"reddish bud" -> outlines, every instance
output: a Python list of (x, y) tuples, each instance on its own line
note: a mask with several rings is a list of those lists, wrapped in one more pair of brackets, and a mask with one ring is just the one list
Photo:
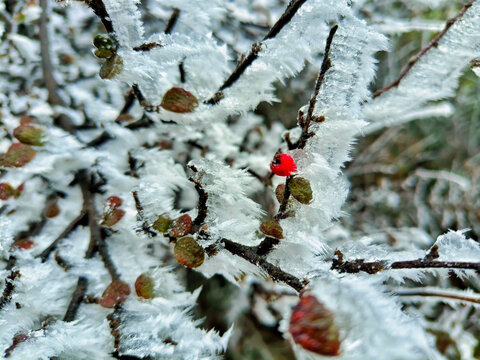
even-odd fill
[(12, 248), (17, 248), (25, 250), (27, 250), (33, 247), (35, 244), (32, 240), (24, 238), (25, 239), (20, 239), (15, 241), (12, 245)]
[(178, 238), (182, 237), (190, 233), (192, 226), (192, 221), (191, 217), (187, 214), (185, 214), (177, 219), (174, 224), (174, 226), (170, 229), (169, 234), (171, 237)]
[(293, 310), (290, 319), (290, 324), (289, 331), (294, 341), (305, 349), (318, 354), (326, 356), (336, 356), (340, 355), (340, 348), (341, 342), (338, 328), (334, 322), (334, 314), (329, 310), (312, 295), (303, 295)]
[(5, 356), (6, 358), (10, 357), (11, 353), (19, 344), (24, 342), (29, 339), (28, 335), (24, 334), (18, 334), (13, 337), (13, 343), (10, 347), (5, 350)]
[(52, 203), (45, 209), (45, 213), (44, 214), (46, 218), (52, 218), (56, 217), (60, 213), (60, 209), (56, 201)]
[(193, 112), (198, 105), (198, 101), (196, 97), (191, 93), (181, 88), (173, 87), (164, 94), (161, 105), (164, 109), (172, 112), (179, 113), (188, 113)]
[(278, 221), (274, 220), (268, 220), (266, 221), (265, 221), (261, 224), (260, 229), (265, 235), (273, 237), (279, 239), (283, 239), (283, 230)]
[(174, 256), (177, 262), (181, 265), (185, 266), (189, 268), (196, 268), (202, 265), (204, 261), (205, 253), (203, 248), (191, 237), (185, 237), (178, 240), (175, 245), (174, 250)]
[(130, 289), (128, 285), (124, 281), (116, 280), (110, 283), (103, 293), (101, 298), (98, 303), (105, 308), (114, 308), (118, 304), (123, 304), (126, 300), (126, 299), (130, 294)]
[(10, 197), (15, 195), (16, 193), (16, 191), (10, 184), (6, 183), (0, 183), (0, 200), (8, 200)]
[(135, 286), (135, 290), (138, 297), (141, 297), (145, 299), (150, 299), (154, 298), (154, 282), (152, 278), (147, 274), (143, 273), (136, 279)]
[(280, 176), (289, 176), (297, 170), (296, 164), (291, 156), (284, 154), (276, 153), (270, 165), (270, 168), (275, 175)]
[(114, 210), (122, 205), (123, 201), (120, 197), (116, 196), (111, 196), (106, 199), (106, 208), (107, 206), (110, 210)]
[(7, 167), (21, 167), (25, 165), (33, 159), (36, 153), (36, 151), (28, 145), (20, 143), (14, 143), (9, 147), (8, 152), (0, 156), (0, 166)]

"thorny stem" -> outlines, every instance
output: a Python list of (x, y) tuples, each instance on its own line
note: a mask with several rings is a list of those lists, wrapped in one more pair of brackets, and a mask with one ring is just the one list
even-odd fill
[[(258, 54), (261, 50), (261, 46), (258, 44), (253, 44), (251, 52), (242, 60), (212, 98), (207, 101), (208, 104), (215, 104), (219, 102), (223, 96), (222, 91), (235, 83), (252, 63), (258, 58)], [(287, 7), (285, 11), (276, 23), (272, 27), (262, 40), (263, 41), (273, 38), (289, 23), (297, 12), (306, 1), (307, 0), (292, 0)]]
[(424, 55), (430, 50), (438, 46), (439, 41), (443, 38), (450, 28), (452, 26), (460, 19), (473, 4), (475, 0), (471, 0), (465, 4), (463, 8), (452, 18), (447, 21), (443, 29), (426, 47), (422, 49), (408, 61), (407, 65), (403, 69), (400, 74), (398, 78), (390, 84), (381, 89), (378, 90), (374, 93), (373, 98), (379, 97), (379, 96), (393, 88), (398, 86), (403, 79), (420, 59)]

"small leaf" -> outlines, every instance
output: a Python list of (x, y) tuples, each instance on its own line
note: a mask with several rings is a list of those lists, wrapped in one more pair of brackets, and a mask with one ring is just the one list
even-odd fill
[(123, 304), (128, 296), (130, 295), (130, 289), (128, 285), (124, 281), (116, 280), (110, 283), (103, 293), (101, 298), (98, 303), (105, 308), (114, 308), (118, 304)]
[(0, 156), (0, 166), (7, 167), (21, 167), (25, 165), (31, 161), (35, 157), (36, 151), (28, 145), (20, 143), (14, 143), (9, 147), (8, 152)]
[(99, 75), (102, 79), (111, 79), (113, 78), (120, 73), (123, 69), (123, 61), (121, 57), (117, 54), (114, 54), (114, 55), (107, 59), (100, 68)]
[(265, 221), (261, 224), (260, 229), (265, 235), (273, 237), (279, 239), (283, 239), (283, 230), (278, 221), (274, 220), (268, 220), (266, 221)]
[(12, 248), (17, 248), (25, 250), (27, 250), (33, 247), (35, 244), (32, 240), (24, 238), (22, 239), (16, 240), (12, 245), (11, 244)]
[(179, 113), (188, 113), (193, 112), (198, 105), (198, 101), (196, 97), (191, 93), (181, 88), (173, 87), (164, 94), (161, 105), (164, 109), (172, 112)]
[(163, 215), (160, 215), (157, 219), (152, 225), (153, 229), (161, 233), (166, 234), (169, 230), (172, 225), (173, 221)]
[(275, 194), (278, 202), (281, 204), (283, 201), (285, 189), (285, 183), (284, 185), (283, 183), (278, 185), (275, 191)]
[(135, 284), (135, 288), (137, 296), (147, 299), (151, 299), (154, 298), (154, 282), (152, 278), (146, 273), (142, 273), (136, 280)]
[(202, 265), (204, 261), (205, 253), (204, 249), (191, 237), (185, 237), (178, 240), (175, 245), (174, 250), (174, 256), (177, 262), (181, 265), (185, 266), (189, 268), (196, 268)]
[(293, 310), (290, 319), (289, 331), (294, 341), (305, 349), (318, 354), (326, 356), (336, 356), (340, 355), (340, 349), (341, 343), (339, 330), (334, 321), (334, 314), (329, 310), (312, 295), (302, 295), (298, 303)]
[(44, 214), (46, 218), (52, 218), (56, 217), (60, 213), (60, 209), (56, 201), (52, 203), (45, 209), (45, 213)]
[(45, 143), (42, 140), (44, 136), (42, 130), (33, 126), (29, 125), (21, 125), (14, 129), (13, 133), (14, 137), (22, 143), (28, 145), (41, 146)]
[(16, 191), (10, 184), (6, 183), (0, 183), (0, 200), (8, 200), (10, 197), (15, 196), (16, 192)]
[(185, 214), (177, 219), (174, 224), (174, 226), (170, 229), (169, 234), (171, 237), (178, 238), (182, 237), (190, 233), (192, 226), (192, 220), (190, 216), (191, 215)]
[(111, 50), (103, 49), (96, 49), (94, 52), (95, 56), (99, 57), (100, 58), (109, 58), (115, 53)]
[(117, 209), (109, 211), (108, 211), (104, 213), (103, 218), (102, 225), (109, 227), (110, 227), (116, 224), (122, 219), (125, 214), (125, 211), (121, 209)]
[(289, 186), (291, 195), (298, 201), (303, 204), (308, 204), (312, 201), (313, 197), (312, 191), (310, 183), (307, 179), (300, 177), (294, 177), (290, 182)]

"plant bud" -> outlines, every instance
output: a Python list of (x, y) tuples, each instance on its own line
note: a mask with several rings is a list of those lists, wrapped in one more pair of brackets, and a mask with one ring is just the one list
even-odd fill
[(100, 68), (99, 75), (102, 79), (111, 79), (113, 78), (120, 73), (123, 69), (123, 61), (121, 57), (117, 54), (114, 54), (114, 55), (107, 59)]
[(278, 221), (274, 220), (268, 220), (266, 221), (265, 221), (261, 224), (260, 229), (265, 235), (273, 237), (279, 239), (283, 239), (283, 230)]
[(46, 218), (52, 218), (56, 217), (60, 213), (60, 209), (56, 201), (52, 203), (45, 209), (45, 213), (44, 214)]
[(0, 200), (8, 200), (10, 197), (15, 195), (16, 193), (16, 191), (10, 184), (6, 183), (0, 183)]
[(123, 304), (126, 300), (126, 299), (130, 294), (130, 289), (128, 285), (124, 282), (120, 280), (116, 280), (111, 283), (108, 286), (105, 290), (101, 298), (98, 303), (105, 308), (114, 308), (118, 304)]
[(154, 298), (154, 282), (152, 278), (146, 273), (142, 273), (136, 280), (135, 285), (135, 290), (138, 297), (141, 297), (145, 299), (150, 299)]
[(294, 341), (306, 350), (325, 356), (336, 356), (340, 355), (340, 347), (341, 343), (339, 330), (334, 321), (334, 314), (329, 310), (312, 295), (302, 295), (298, 303), (293, 310), (290, 319), (289, 331)]
[(40, 146), (44, 144), (42, 140), (43, 138), (43, 132), (41, 129), (28, 125), (22, 125), (14, 129), (13, 133), (14, 137), (22, 143), (27, 145)]
[(25, 250), (27, 250), (33, 247), (36, 244), (31, 240), (26, 238), (22, 238), (15, 241), (11, 246), (13, 248), (17, 248)]
[(157, 219), (152, 225), (153, 229), (160, 233), (165, 234), (168, 232), (172, 225), (173, 221), (163, 215), (160, 215)]
[(178, 240), (175, 245), (174, 250), (174, 256), (177, 262), (181, 265), (185, 266), (189, 268), (196, 268), (202, 265), (204, 261), (205, 253), (203, 248), (191, 237), (185, 237)]
[(196, 97), (191, 93), (181, 88), (173, 87), (164, 94), (161, 105), (164, 109), (172, 112), (179, 113), (188, 113), (193, 112), (198, 105), (198, 101)]
[(109, 36), (99, 35), (94, 36), (93, 45), (99, 49), (111, 50), (115, 50), (115, 47), (112, 40)]
[(36, 151), (28, 145), (20, 143), (14, 143), (9, 147), (8, 151), (0, 156), (0, 166), (7, 167), (21, 167), (25, 165), (31, 161), (35, 157)]
[(170, 229), (169, 234), (171, 237), (178, 238), (182, 237), (190, 233), (192, 226), (192, 220), (190, 216), (191, 215), (185, 214), (177, 219), (174, 224), (174, 226)]
[(313, 197), (311, 188), (310, 183), (307, 179), (300, 177), (294, 177), (290, 182), (289, 186), (291, 195), (298, 201), (303, 204), (308, 204), (312, 201)]

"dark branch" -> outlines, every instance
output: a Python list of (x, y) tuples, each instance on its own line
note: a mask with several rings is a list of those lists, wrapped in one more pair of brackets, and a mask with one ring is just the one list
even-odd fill
[(67, 310), (64, 317), (63, 321), (70, 322), (74, 320), (76, 316), (79, 307), (85, 295), (88, 283), (87, 279), (83, 277), (79, 277), (78, 281)]
[(414, 260), (389, 262), (387, 261), (382, 261), (366, 262), (362, 259), (358, 259), (351, 261), (344, 261), (342, 253), (338, 249), (335, 253), (335, 257), (333, 260), (331, 269), (336, 270), (342, 273), (354, 273), (365, 272), (371, 274), (377, 273), (383, 270), (398, 269), (418, 269), (441, 268), (449, 269), (472, 270), (480, 271), (480, 263), (470, 262), (442, 261), (429, 260), (428, 257)]
[(168, 22), (164, 31), (165, 34), (170, 34), (178, 19), (180, 12), (181, 11), (177, 8), (174, 8), (171, 16)]
[(293, 177), (294, 176), (290, 176), (286, 178), (285, 187), (282, 202), (277, 213), (275, 216), (275, 220), (283, 219), (285, 214), (290, 196), (290, 183)]
[(436, 297), (456, 300), (465, 302), (469, 302), (473, 303), (480, 304), (480, 297), (475, 297), (465, 296), (458, 294), (446, 293), (426, 290), (424, 289), (406, 289), (404, 290), (396, 291), (394, 294), (398, 296), (407, 296), (432, 297)]
[(198, 213), (196, 218), (194, 219), (193, 224), (197, 227), (201, 226), (204, 222), (207, 216), (207, 212), (208, 210), (207, 208), (208, 194), (204, 189), (201, 183), (197, 180), (192, 177), (191, 176), (188, 180), (194, 183), (196, 191), (197, 191), (199, 198), (197, 209), (198, 209)]
[(263, 269), (273, 280), (282, 282), (290, 286), (297, 291), (301, 292), (307, 284), (305, 280), (303, 281), (290, 274), (285, 272), (278, 267), (270, 263), (262, 257), (257, 254), (256, 248), (245, 246), (223, 238), (221, 241), (224, 245), (225, 249), (231, 253), (238, 256)]
[(390, 84), (383, 88), (378, 90), (374, 93), (373, 98), (379, 97), (379, 96), (393, 88), (398, 86), (403, 79), (409, 72), (418, 61), (424, 55), (433, 48), (438, 46), (439, 41), (443, 38), (453, 24), (455, 24), (466, 12), (473, 4), (475, 0), (472, 0), (467, 3), (464, 6), (457, 15), (447, 21), (443, 30), (424, 48), (419, 51), (416, 55), (411, 58), (401, 72), (398, 78)]
[(114, 31), (113, 26), (102, 0), (85, 0), (85, 2), (94, 12), (100, 19), (105, 27), (106, 31), (109, 33), (113, 33)]
[[(313, 118), (313, 113), (317, 102), (317, 98), (326, 73), (329, 69), (331, 67), (331, 63), (329, 58), (329, 54), (333, 38), (338, 28), (338, 25), (334, 25), (331, 29), (328, 37), (326, 43), (323, 60), (320, 71), (318, 76), (313, 94), (309, 102), (309, 105), (305, 121), (303, 121), (303, 118), (300, 118), (300, 123), (302, 127), (302, 133), (299, 140), (292, 148), (298, 148), (303, 149), (305, 146), (307, 141), (312, 135), (309, 131), (310, 124)], [(298, 116), (302, 117), (301, 112)]]
[(134, 198), (136, 208), (137, 212), (137, 221), (141, 223), (142, 224), (141, 229), (144, 233), (150, 237), (153, 237), (157, 235), (157, 233), (151, 230), (150, 227), (145, 219), (144, 214), (144, 209), (139, 199), (137, 191), (133, 191), (132, 194)]
[[(211, 99), (206, 102), (209, 104), (216, 104), (222, 97), (222, 91), (234, 84), (251, 64), (258, 58), (258, 54), (261, 50), (260, 44), (253, 44), (251, 52), (238, 64), (236, 68)], [(287, 7), (285, 11), (279, 19), (265, 36), (262, 41), (273, 38), (288, 24), (297, 12), (306, 1), (307, 0), (292, 0)]]
[(5, 285), (2, 296), (0, 299), (0, 310), (11, 301), (13, 292), (15, 287), (14, 282), (17, 277), (20, 277), (20, 272), (17, 270), (11, 270), (5, 281)]

